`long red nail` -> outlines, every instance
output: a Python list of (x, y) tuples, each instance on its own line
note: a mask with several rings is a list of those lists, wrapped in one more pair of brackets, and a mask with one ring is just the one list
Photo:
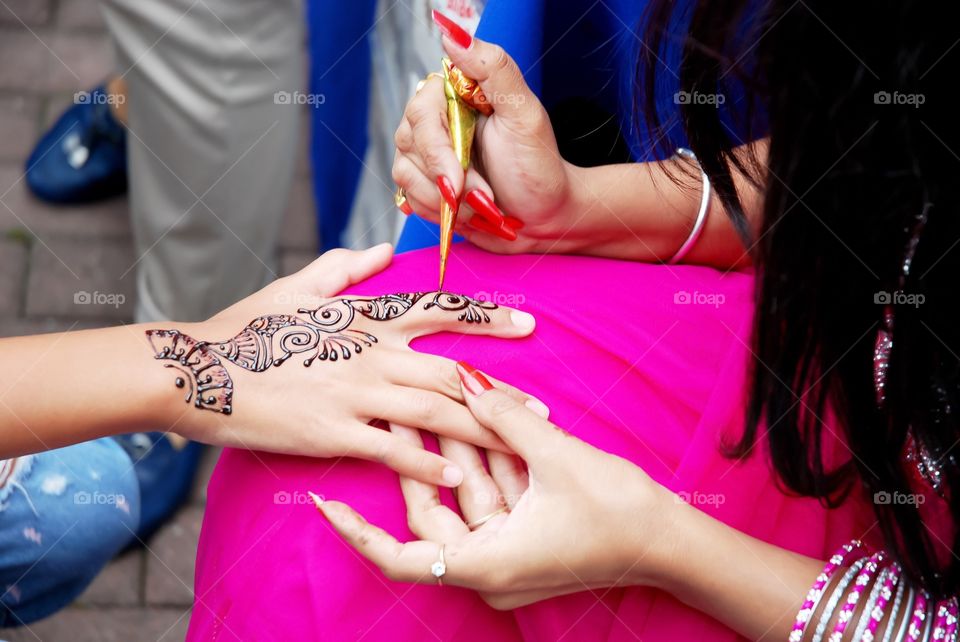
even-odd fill
[(439, 175), (436, 182), (442, 197), (450, 208), (455, 212), (459, 209), (459, 205), (456, 193), (450, 180), (445, 175)]
[(513, 241), (517, 239), (517, 233), (512, 229), (504, 225), (498, 226), (493, 225), (485, 219), (478, 216), (474, 216), (466, 223), (475, 229), (491, 234), (508, 241)]
[(434, 8), (432, 12), (432, 17), (435, 23), (444, 35), (454, 42), (455, 44), (464, 49), (469, 48), (472, 42), (472, 38), (469, 33), (445, 15)]
[(479, 371), (469, 364), (461, 360), (457, 364), (457, 371), (463, 385), (469, 392), (475, 396), (481, 395), (485, 392), (495, 388), (486, 377)]
[(496, 205), (491, 197), (479, 189), (474, 189), (467, 193), (465, 197), (466, 202), (474, 209), (476, 213), (486, 219), (493, 225), (499, 227), (503, 224), (505, 217)]
[(522, 229), (525, 225), (523, 221), (515, 217), (509, 215), (505, 215), (504, 219), (504, 223), (510, 228), (514, 230)]
[(413, 211), (411, 206), (408, 201), (404, 201), (399, 208), (402, 213), (409, 216)]

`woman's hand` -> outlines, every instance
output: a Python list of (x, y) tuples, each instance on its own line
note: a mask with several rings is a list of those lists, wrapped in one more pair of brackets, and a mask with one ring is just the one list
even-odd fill
[[(460, 453), (457, 459), (474, 462), (457, 494), (464, 518), (440, 504), (436, 488), (408, 479), (402, 481), (410, 527), (421, 540), (402, 544), (384, 531), (371, 525), (344, 503), (326, 500), (318, 507), (349, 543), (396, 581), (436, 583), (430, 567), (439, 559), (443, 544), (446, 569), (442, 582), (477, 589), (494, 608), (509, 609), (558, 595), (601, 587), (655, 583), (671, 545), (671, 525), (677, 501), (674, 495), (656, 483), (631, 462), (596, 449), (566, 433), (512, 395), (492, 386), (483, 375), (463, 364), (457, 364), (467, 404), (481, 424), (495, 432), (528, 464), (529, 480), (501, 454), (490, 462), (492, 477), (486, 475), (478, 456)], [(413, 445), (420, 442), (415, 430), (393, 428)], [(471, 531), (467, 524), (484, 522)], [(491, 493), (490, 488), (499, 488), (500, 494)]]
[[(323, 457), (352, 456), (379, 461), (409, 477), (444, 486), (459, 485), (463, 472), (450, 460), (414, 446), (387, 431), (368, 424), (378, 421), (403, 423), (492, 449), (509, 449), (496, 434), (481, 426), (464, 404), (454, 362), (443, 358), (414, 352), (407, 345), (413, 338), (442, 331), (515, 338), (529, 335), (535, 325), (531, 315), (447, 293), (407, 293), (375, 297), (354, 296), (327, 298), (387, 267), (393, 254), (388, 244), (362, 252), (333, 249), (299, 273), (283, 278), (203, 323), (172, 325), (146, 331), (158, 368), (169, 368), (166, 396), (175, 430), (198, 441), (251, 449)], [(530, 397), (510, 388), (520, 402)]]
[[(501, 47), (474, 39), (448, 19), (434, 11), (434, 19), (446, 35), (443, 45), (453, 64), (478, 82), (494, 109), (492, 116), (480, 116), (477, 126), (472, 163), (465, 176), (451, 146), (442, 80), (432, 75), (408, 104), (395, 136), (397, 149), (393, 169), (393, 179), (405, 192), (412, 210), (431, 221), (438, 221), (441, 190), (463, 201), (456, 230), (478, 246), (498, 253), (526, 252), (549, 247), (562, 236), (568, 224), (563, 215), (570, 193), (570, 165), (561, 158), (547, 112), (526, 83), (518, 66)], [(495, 233), (477, 230), (475, 224), (483, 225), (483, 216), (476, 214), (481, 209), (491, 221), (505, 214), (522, 222), (523, 226), (510, 219)]]

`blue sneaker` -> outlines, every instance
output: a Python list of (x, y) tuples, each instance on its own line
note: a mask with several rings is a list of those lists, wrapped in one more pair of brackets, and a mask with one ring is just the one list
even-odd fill
[(164, 432), (142, 432), (113, 437), (130, 456), (140, 487), (140, 523), (136, 533), (139, 540), (146, 541), (187, 501), (197, 475), (204, 445), (191, 441), (180, 447), (176, 446)]
[(64, 112), (47, 133), (41, 137), (26, 163), (26, 183), (37, 197), (48, 202), (60, 204), (73, 204), (97, 201), (125, 193), (127, 189), (126, 129), (112, 116), (109, 96), (102, 85), (90, 92), (78, 92), (75, 96), (75, 104)]

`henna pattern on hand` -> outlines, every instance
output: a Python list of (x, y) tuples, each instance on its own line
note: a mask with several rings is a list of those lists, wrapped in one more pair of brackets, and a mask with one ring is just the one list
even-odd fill
[[(352, 298), (336, 299), (314, 309), (298, 309), (298, 315), (273, 314), (257, 317), (232, 338), (222, 341), (199, 341), (176, 330), (147, 330), (146, 334), (157, 359), (173, 361), (163, 365), (186, 375), (176, 377), (175, 386), (188, 389), (184, 400), (188, 403), (192, 400), (196, 408), (228, 414), (232, 413), (233, 382), (221, 358), (251, 372), (262, 372), (272, 367), (279, 367), (295, 354), (309, 353), (302, 363), (307, 368), (315, 361), (329, 361), (346, 360), (377, 343), (377, 338), (371, 333), (350, 327), (358, 314), (373, 321), (390, 321), (405, 314), (428, 294), (420, 292), (385, 295), (372, 298)], [(496, 304), (446, 292), (438, 292), (422, 306), (425, 311), (435, 307), (447, 312), (460, 312), (457, 320), (468, 323), (491, 322), (487, 311), (498, 308)]]

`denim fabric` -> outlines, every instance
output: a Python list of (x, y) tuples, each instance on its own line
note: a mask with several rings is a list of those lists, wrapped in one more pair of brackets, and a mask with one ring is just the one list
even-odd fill
[(67, 605), (81, 593), (104, 566), (133, 539), (140, 519), (140, 493), (136, 473), (128, 455), (113, 439), (105, 438), (43, 453), (0, 462), (0, 627), (21, 625), (44, 617)]

